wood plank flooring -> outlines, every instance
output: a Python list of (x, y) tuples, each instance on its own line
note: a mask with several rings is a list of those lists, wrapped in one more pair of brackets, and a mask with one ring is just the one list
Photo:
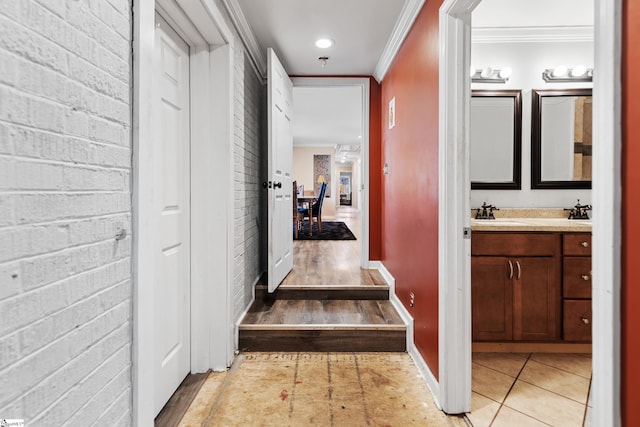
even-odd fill
[(176, 391), (157, 416), (154, 423), (155, 427), (171, 427), (178, 426), (181, 420), (185, 414), (207, 378), (209, 373), (203, 373), (201, 374), (191, 374), (187, 375)]
[[(294, 268), (274, 294), (268, 294), (265, 283), (261, 281), (256, 288), (256, 299), (239, 326), (239, 349), (244, 351), (394, 352), (406, 350), (406, 327), (389, 300), (389, 287), (377, 270), (364, 270), (360, 268), (360, 241), (294, 241)], [(337, 220), (344, 220), (353, 231), (359, 233), (359, 214), (350, 207), (338, 210)]]

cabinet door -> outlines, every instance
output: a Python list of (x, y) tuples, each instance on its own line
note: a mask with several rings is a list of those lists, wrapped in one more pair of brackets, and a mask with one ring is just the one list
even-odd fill
[(544, 257), (523, 257), (515, 260), (514, 300), (514, 331), (513, 336), (514, 340), (531, 341), (551, 341), (560, 339), (560, 285), (561, 275), (560, 262), (556, 258)]
[(510, 269), (508, 257), (473, 256), (471, 261), (472, 311), (472, 330), (473, 340), (482, 341), (509, 340), (513, 339), (513, 288), (512, 284), (513, 270), (513, 260)]

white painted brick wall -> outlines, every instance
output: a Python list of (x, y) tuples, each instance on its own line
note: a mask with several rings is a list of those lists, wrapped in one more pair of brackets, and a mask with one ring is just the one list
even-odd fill
[(131, 425), (131, 239), (115, 241), (114, 236), (119, 229), (131, 230), (131, 99), (131, 0), (0, 0), (0, 418), (25, 418), (29, 426)]
[(266, 194), (262, 191), (261, 155), (263, 151), (262, 145), (266, 142), (263, 138), (262, 114), (264, 110), (263, 102), (266, 96), (266, 88), (251, 66), (250, 61), (241, 45), (235, 49), (234, 63), (235, 73), (234, 167), (234, 274), (233, 307), (234, 319), (238, 319), (252, 300), (253, 288), (263, 269), (261, 239), (259, 234), (262, 230), (261, 217), (261, 205)]

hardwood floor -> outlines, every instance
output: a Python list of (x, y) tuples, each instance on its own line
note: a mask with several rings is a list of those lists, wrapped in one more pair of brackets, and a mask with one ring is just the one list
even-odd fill
[(172, 427), (177, 426), (190, 406), (207, 378), (208, 373), (192, 374), (187, 375), (176, 391), (157, 416), (154, 422), (155, 427)]
[(361, 258), (360, 213), (351, 207), (338, 207), (334, 221), (343, 221), (356, 236), (357, 240), (343, 241), (310, 241), (294, 240), (294, 268), (279, 287), (288, 288), (336, 285), (345, 286), (357, 286), (386, 285), (381, 277), (372, 277), (370, 273), (360, 268)]
[[(265, 283), (259, 283), (256, 289), (256, 300), (239, 326), (239, 348), (243, 351), (328, 351), (332, 352), (373, 351), (385, 352), (406, 350), (406, 327), (389, 300), (389, 287), (377, 270), (364, 270), (360, 268), (360, 241), (294, 241), (294, 268), (274, 294), (268, 294)], [(358, 212), (351, 208), (342, 207), (335, 218), (344, 221), (358, 236), (360, 232)]]

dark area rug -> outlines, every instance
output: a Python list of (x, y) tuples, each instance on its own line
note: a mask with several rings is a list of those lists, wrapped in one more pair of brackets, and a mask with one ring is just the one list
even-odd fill
[(304, 221), (304, 227), (298, 233), (298, 240), (358, 240), (344, 222), (336, 222), (322, 221), (322, 232), (318, 232), (318, 225), (315, 220), (313, 224), (312, 236), (309, 235), (309, 221)]

